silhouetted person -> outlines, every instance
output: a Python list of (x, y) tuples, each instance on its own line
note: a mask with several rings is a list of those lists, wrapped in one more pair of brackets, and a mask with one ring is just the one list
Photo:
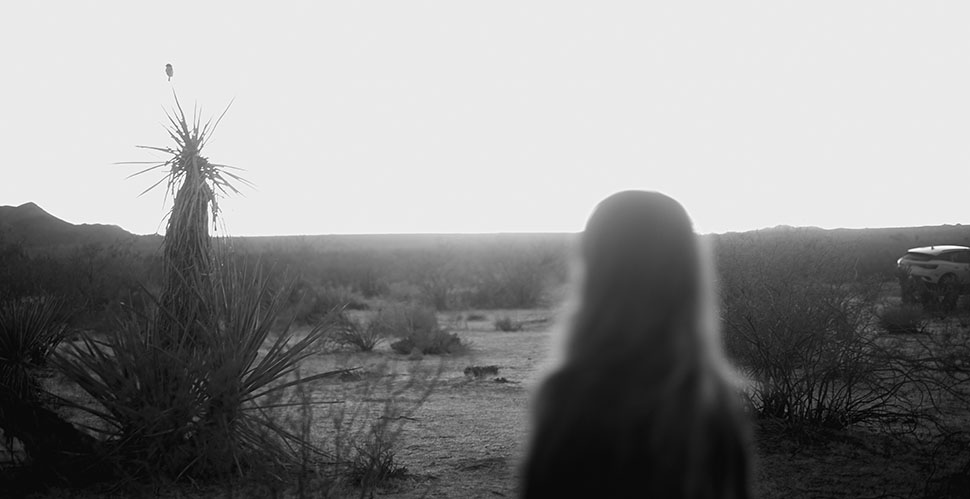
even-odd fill
[(581, 240), (582, 275), (578, 277), (578, 301), (569, 325), (564, 362), (543, 382), (535, 403), (533, 436), (524, 470), (522, 494), (525, 498), (551, 497), (749, 498), (747, 425), (736, 404), (737, 398), (719, 340), (715, 314), (713, 283), (687, 213), (675, 200), (655, 192), (627, 191), (612, 195), (599, 204), (589, 220)]

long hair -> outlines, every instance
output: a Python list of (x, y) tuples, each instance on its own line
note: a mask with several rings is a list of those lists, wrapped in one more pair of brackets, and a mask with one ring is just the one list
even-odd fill
[(567, 331), (564, 362), (543, 383), (536, 404), (534, 434), (525, 468), (523, 492), (525, 497), (580, 496), (587, 493), (600, 496), (683, 497), (747, 497), (747, 459), (743, 420), (735, 409), (729, 371), (716, 328), (713, 281), (707, 252), (702, 248), (684, 208), (674, 200), (656, 192), (624, 191), (611, 196), (597, 206), (582, 235), (580, 249), (580, 275), (575, 277), (578, 295)]

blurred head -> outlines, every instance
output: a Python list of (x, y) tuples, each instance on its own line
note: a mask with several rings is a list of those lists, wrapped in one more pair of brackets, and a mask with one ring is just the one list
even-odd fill
[(536, 429), (526, 473), (526, 497), (547, 497), (549, 489), (566, 496), (589, 486), (606, 496), (697, 497), (746, 497), (746, 460), (729, 388), (730, 372), (719, 345), (710, 261), (683, 206), (669, 197), (656, 192), (626, 191), (609, 196), (596, 207), (582, 233), (574, 310), (566, 339), (566, 357), (557, 371), (546, 380), (536, 405)]
[(678, 202), (661, 193), (642, 191), (623, 191), (608, 197), (597, 206), (587, 224), (581, 240), (581, 255), (582, 272), (579, 297), (579, 307), (570, 340), (569, 356), (598, 355), (605, 351), (629, 352), (633, 349), (655, 348), (696, 348), (695, 332), (701, 289), (698, 243), (689, 216)]

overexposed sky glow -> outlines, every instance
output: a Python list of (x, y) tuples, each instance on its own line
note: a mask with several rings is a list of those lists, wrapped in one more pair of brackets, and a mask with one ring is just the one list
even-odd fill
[[(134, 145), (170, 145), (163, 125), (174, 87), (185, 107), (197, 103), (207, 118), (234, 102), (205, 152), (211, 161), (241, 167), (257, 188), (221, 202), (228, 229), (234, 235), (361, 233), (579, 231), (596, 202), (614, 191), (631, 188), (660, 190), (682, 201), (702, 232), (740, 231), (779, 225), (834, 227), (882, 227), (970, 223), (970, 2), (848, 1), (766, 2), (385, 1), (244, 3), (240, 2), (15, 2), (0, 8), (0, 44), (3, 48), (0, 94), (0, 206), (31, 202), (72, 223), (113, 223), (135, 233), (163, 232), (163, 191), (136, 196), (159, 177), (124, 179), (134, 168), (113, 162), (162, 159)], [(176, 69), (171, 85), (163, 74), (166, 62)]]

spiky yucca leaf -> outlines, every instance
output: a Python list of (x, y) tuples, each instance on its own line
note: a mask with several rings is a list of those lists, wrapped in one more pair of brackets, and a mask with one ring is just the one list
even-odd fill
[(59, 318), (62, 308), (58, 301), (46, 298), (22, 299), (0, 304), (0, 397), (10, 397), (24, 401), (37, 401), (41, 390), (37, 375), (38, 371), (46, 366), (48, 356), (65, 337), (65, 325)]
[(102, 342), (89, 339), (56, 357), (57, 365), (101, 406), (83, 408), (103, 420), (109, 443), (113, 442), (119, 463), (127, 463), (135, 474), (163, 473), (173, 478), (182, 475), (201, 476), (242, 470), (255, 458), (283, 463), (292, 459), (292, 442), (300, 439), (282, 429), (266, 417), (264, 410), (275, 392), (346, 372), (342, 369), (296, 379), (292, 376), (301, 361), (311, 353), (311, 347), (329, 332), (323, 325), (298, 338), (286, 328), (274, 341), (268, 335), (282, 304), (281, 294), (270, 290), (260, 275), (229, 269), (212, 281), (212, 286), (197, 293), (215, 319), (195, 327), (199, 336), (189, 343), (167, 343), (164, 328), (170, 327), (174, 313), (165, 314), (165, 306), (159, 302), (160, 316), (132, 316)]

